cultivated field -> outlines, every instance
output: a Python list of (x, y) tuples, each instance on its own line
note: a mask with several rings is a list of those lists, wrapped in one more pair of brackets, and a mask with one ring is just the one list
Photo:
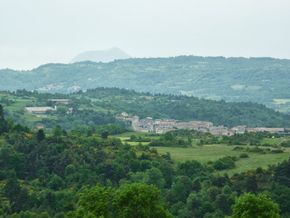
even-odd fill
[[(290, 148), (282, 148), (284, 152), (282, 153), (269, 153), (265, 154), (253, 152), (248, 152), (241, 150), (233, 150), (237, 146), (220, 144), (214, 145), (204, 145), (200, 146), (196, 146), (193, 139), (193, 146), (185, 148), (181, 147), (153, 147), (161, 154), (170, 153), (172, 159), (177, 162), (181, 162), (189, 160), (196, 160), (200, 162), (205, 163), (219, 159), (226, 156), (234, 156), (239, 159), (235, 162), (236, 166), (234, 169), (224, 170), (219, 173), (228, 173), (229, 175), (250, 170), (254, 170), (259, 167), (266, 169), (268, 166), (273, 165), (288, 159), (290, 156)], [(149, 135), (146, 133), (134, 133), (130, 132), (116, 136), (124, 142), (129, 144), (135, 146), (141, 143), (143, 145), (148, 145), (150, 142), (144, 142), (130, 141), (130, 136), (134, 135), (137, 137), (139, 136), (145, 138), (158, 139), (159, 136), (155, 135)], [(274, 146), (289, 138), (284, 137), (280, 138), (265, 138), (262, 142)], [(239, 158), (239, 156), (244, 153), (247, 153), (249, 157), (247, 158)], [(252, 148), (256, 146), (248, 146), (250, 148)], [(246, 148), (247, 146), (241, 146)], [(259, 147), (262, 148), (267, 148), (265, 147)]]
[[(225, 156), (234, 156), (239, 157), (244, 151), (233, 150), (234, 146), (222, 145), (206, 145), (202, 146), (198, 146), (190, 148), (162, 147), (156, 147), (157, 151), (162, 154), (169, 152), (171, 155), (172, 159), (178, 161), (195, 160), (199, 161), (203, 163), (207, 163), (209, 161), (214, 161)], [(221, 172), (226, 172), (230, 174), (251, 170), (253, 170), (259, 167), (266, 168), (270, 165), (276, 164), (284, 160), (287, 160), (290, 156), (290, 149), (284, 149), (284, 153), (270, 154), (263, 154), (248, 152), (249, 158), (239, 159), (236, 163), (236, 168), (228, 170)]]

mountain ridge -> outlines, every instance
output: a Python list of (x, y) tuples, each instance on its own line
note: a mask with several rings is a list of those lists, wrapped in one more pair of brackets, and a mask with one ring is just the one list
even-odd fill
[(284, 112), (290, 112), (290, 95), (288, 91), (290, 87), (290, 60), (285, 59), (263, 58), (236, 58), (214, 57), (188, 56), (179, 56), (168, 58), (134, 58), (122, 60), (117, 60), (109, 63), (81, 62), (69, 64), (51, 64), (43, 65), (30, 71), (18, 71), (0, 70), (0, 75), (3, 79), (0, 82), (0, 90), (14, 90), (21, 89), (34, 90), (44, 92), (59, 92), (66, 93), (74, 91), (90, 89), (100, 87), (115, 87), (135, 90), (139, 92), (145, 92), (195, 96), (201, 98), (216, 100), (235, 101), (247, 101), (260, 103), (277, 110)]

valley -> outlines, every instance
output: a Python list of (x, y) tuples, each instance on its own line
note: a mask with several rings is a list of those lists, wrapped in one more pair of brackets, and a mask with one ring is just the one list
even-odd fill
[[(283, 206), (283, 201), (279, 199), (280, 186), (286, 192), (290, 189), (283, 185), (285, 169), (289, 169), (290, 137), (287, 131), (289, 127), (289, 115), (277, 112), (260, 104), (252, 103), (228, 103), (221, 101), (205, 100), (187, 96), (156, 95), (114, 88), (99, 88), (67, 94), (30, 92), (24, 90), (0, 92), (0, 200), (0, 215), (5, 214), (18, 217), (25, 216), (36, 218), (40, 217), (83, 217), (90, 213), (90, 209), (84, 211), (83, 199), (92, 194), (115, 210), (104, 209), (99, 213), (109, 217), (114, 213), (118, 217), (124, 210), (117, 210), (117, 204), (123, 204), (118, 200), (119, 194), (130, 190), (130, 196), (143, 192), (147, 194), (153, 192), (158, 200), (153, 205), (160, 204), (158, 215), (162, 212), (164, 218), (183, 217), (181, 210), (185, 208), (185, 212), (191, 216), (204, 216), (223, 217), (232, 213), (233, 200), (242, 193), (267, 191), (278, 204)], [(188, 202), (200, 195), (203, 199), (198, 207), (191, 209)], [(225, 207), (216, 203), (220, 197), (225, 195), (228, 202)], [(107, 200), (107, 194), (113, 197), (114, 205)], [(196, 209), (207, 208), (208, 203), (213, 209), (201, 211)], [(216, 131), (218, 127), (222, 128), (231, 134)], [(287, 207), (282, 210), (282, 214), (288, 214)], [(226, 196), (224, 190), (230, 190)], [(103, 196), (97, 193), (108, 193)], [(209, 198), (214, 193), (218, 194)]]
[(290, 218), (290, 7), (290, 0), (254, 1), (237, 0), (143, 1), (121, 0), (91, 1), (69, 0), (15, 1), (1, 1), (0, 13), (0, 218)]

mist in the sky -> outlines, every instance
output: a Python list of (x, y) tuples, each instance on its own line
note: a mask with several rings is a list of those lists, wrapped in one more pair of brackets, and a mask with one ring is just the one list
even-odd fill
[(148, 57), (173, 56), (187, 54), (210, 56), (268, 56), (282, 58), (290, 58), (290, 0), (284, 0), (0, 0), (0, 68), (29, 69), (48, 62), (60, 62), (67, 63), (78, 53), (88, 50), (99, 50), (118, 46), (133, 57)]

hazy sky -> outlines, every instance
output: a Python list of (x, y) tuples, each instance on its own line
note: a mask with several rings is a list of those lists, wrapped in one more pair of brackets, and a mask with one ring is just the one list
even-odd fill
[(290, 0), (0, 0), (0, 68), (29, 69), (48, 62), (67, 62), (81, 51), (105, 49), (115, 46), (119, 47), (134, 57), (174, 56), (184, 54), (215, 56), (269, 56), (290, 59)]

